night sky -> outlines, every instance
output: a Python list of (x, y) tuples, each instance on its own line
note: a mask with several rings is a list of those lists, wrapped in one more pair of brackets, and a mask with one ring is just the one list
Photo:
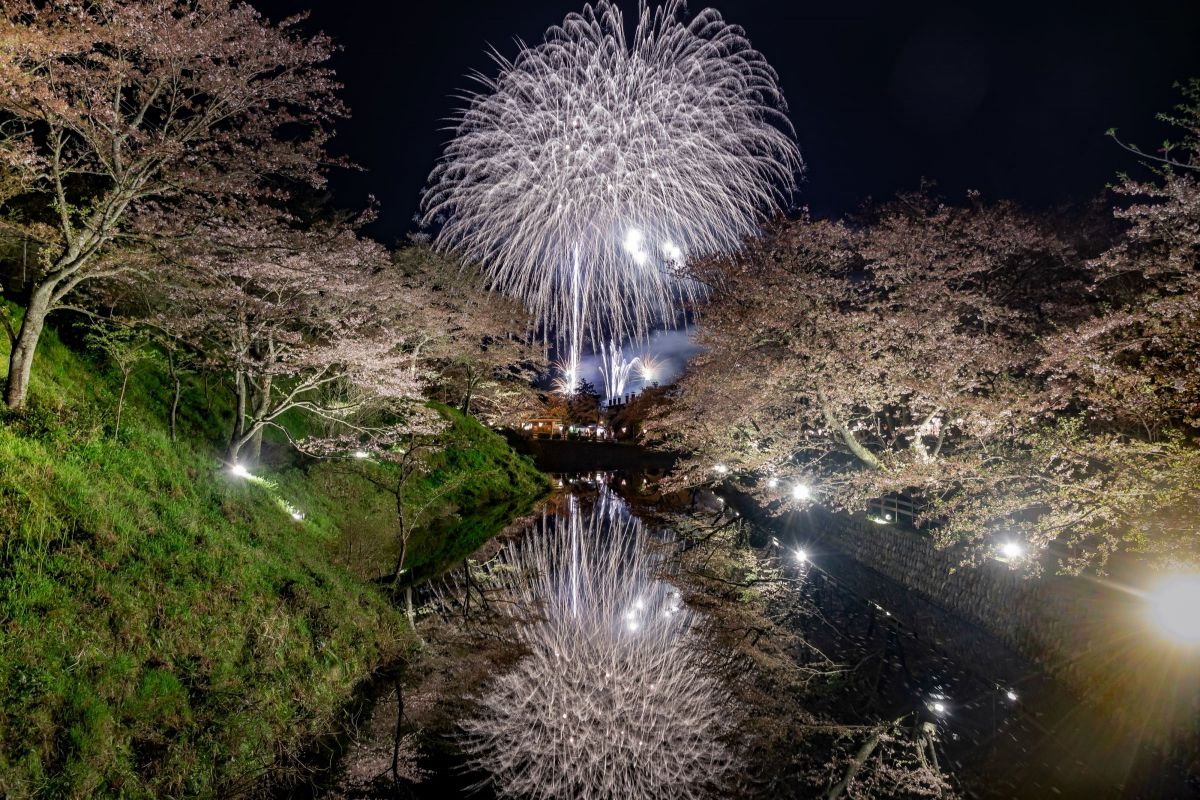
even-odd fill
[[(931, 177), (952, 200), (969, 189), (1035, 206), (1087, 199), (1103, 191), (1118, 171), (1136, 168), (1136, 161), (1103, 135), (1110, 126), (1149, 149), (1166, 135), (1152, 117), (1177, 102), (1170, 84), (1200, 74), (1200, 2), (1128, 2), (1108, 8), (1099, 3), (945, 3), (712, 0), (728, 20), (744, 27), (753, 43), (779, 71), (807, 168), (797, 201), (822, 216), (850, 212), (870, 197), (883, 198)], [(310, 27), (328, 32), (344, 48), (334, 61), (354, 117), (340, 126), (335, 146), (367, 170), (334, 176), (335, 200), (342, 207), (360, 207), (371, 193), (381, 202), (381, 216), (371, 231), (386, 244), (394, 243), (411, 230), (421, 188), (447, 137), (444, 120), (456, 106), (455, 91), (470, 87), (469, 71), (492, 70), (486, 51), (490, 44), (511, 57), (518, 37), (535, 44), (546, 28), (582, 6), (581, 0), (433, 0), (424, 3), (311, 0), (251, 0), (271, 18), (311, 9)], [(629, 21), (637, 2), (621, 2)]]

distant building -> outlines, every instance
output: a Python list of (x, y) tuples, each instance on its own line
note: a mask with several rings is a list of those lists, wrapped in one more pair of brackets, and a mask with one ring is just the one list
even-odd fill
[(522, 424), (522, 431), (527, 435), (533, 438), (545, 437), (562, 436), (564, 432), (564, 424), (562, 420), (555, 418), (544, 418), (529, 419)]

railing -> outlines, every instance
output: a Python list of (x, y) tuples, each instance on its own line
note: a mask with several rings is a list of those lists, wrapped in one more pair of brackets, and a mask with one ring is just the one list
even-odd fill
[(881, 523), (902, 524), (914, 529), (930, 527), (928, 520), (918, 525), (917, 518), (925, 509), (924, 504), (909, 497), (901, 495), (890, 495), (869, 501), (867, 511), (870, 517)]

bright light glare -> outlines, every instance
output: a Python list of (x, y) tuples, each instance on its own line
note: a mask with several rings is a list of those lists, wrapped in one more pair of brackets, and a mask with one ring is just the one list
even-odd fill
[(292, 517), (295, 521), (301, 521), (305, 518), (302, 513), (298, 511), (291, 511), (290, 513)]
[(795, 557), (797, 561), (802, 563), (808, 561), (808, 555), (805, 549), (796, 549), (795, 552)]
[(714, 471), (720, 474), (726, 474), (728, 471), (728, 467), (723, 464), (718, 464), (713, 467)]
[(1015, 701), (1019, 698), (1016, 692), (1012, 690), (1008, 690), (1006, 693), (1006, 697), (1011, 701)]
[(230, 468), (230, 472), (235, 476), (241, 478), (249, 478), (251, 475), (246, 468), (239, 463), (235, 463)]
[(353, 455), (357, 459), (364, 459), (368, 458), (369, 454), (365, 451), (361, 450), (356, 450)]
[(1150, 619), (1161, 632), (1177, 643), (1188, 645), (1200, 645), (1200, 574), (1167, 576), (1147, 594)]
[(779, 484), (779, 480), (776, 478), (771, 478), (768, 482), (768, 488), (776, 488)]
[(812, 498), (812, 489), (808, 485), (801, 483), (794, 485), (792, 492), (793, 498), (798, 501), (806, 501)]
[(1007, 541), (1001, 547), (1001, 552), (1004, 557), (1010, 559), (1017, 559), (1023, 555), (1024, 549), (1020, 543), (1013, 541)]
[(627, 233), (623, 245), (625, 250), (634, 260), (640, 266), (645, 265), (650, 257), (643, 246), (644, 238), (644, 234), (639, 230), (635, 228), (630, 228)]
[(934, 702), (932, 705), (932, 710), (939, 714), (945, 713), (946, 707), (943, 703), (939, 702)]
[(627, 231), (624, 243), (624, 247), (631, 255), (641, 250), (644, 237), (641, 231), (635, 228), (631, 228)]
[(665, 256), (670, 262), (677, 262), (681, 261), (682, 253), (681, 249), (672, 241), (668, 241), (663, 244), (662, 249)]

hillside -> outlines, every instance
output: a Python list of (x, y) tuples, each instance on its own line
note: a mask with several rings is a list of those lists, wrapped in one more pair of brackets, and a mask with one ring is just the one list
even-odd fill
[[(0, 424), (0, 797), (135, 797), (232, 796), (260, 784), (269, 771), (286, 768), (304, 742), (331, 729), (357, 682), (408, 647), (404, 616), (369, 578), (386, 573), (393, 499), (325, 463), (299, 463), (272, 451), (272, 469), (252, 481), (233, 477), (215, 457), (231, 416), (220, 389), (190, 378), (180, 408), (178, 441), (173, 442), (165, 422), (171, 393), (160, 365), (145, 365), (132, 377), (119, 439), (111, 434), (119, 379), (51, 334), (41, 342), (28, 411)], [(546, 488), (546, 480), (493, 433), (448, 408), (441, 410), (462, 433), (458, 446), (436, 456), (414, 492), (431, 492), (448, 480), (458, 481), (436, 508), (440, 523), (414, 536), (410, 564), (429, 568), (490, 534), (452, 520), (471, 520), (474, 507), (528, 506)], [(384, 557), (382, 565), (362, 556), (364, 552)]]

